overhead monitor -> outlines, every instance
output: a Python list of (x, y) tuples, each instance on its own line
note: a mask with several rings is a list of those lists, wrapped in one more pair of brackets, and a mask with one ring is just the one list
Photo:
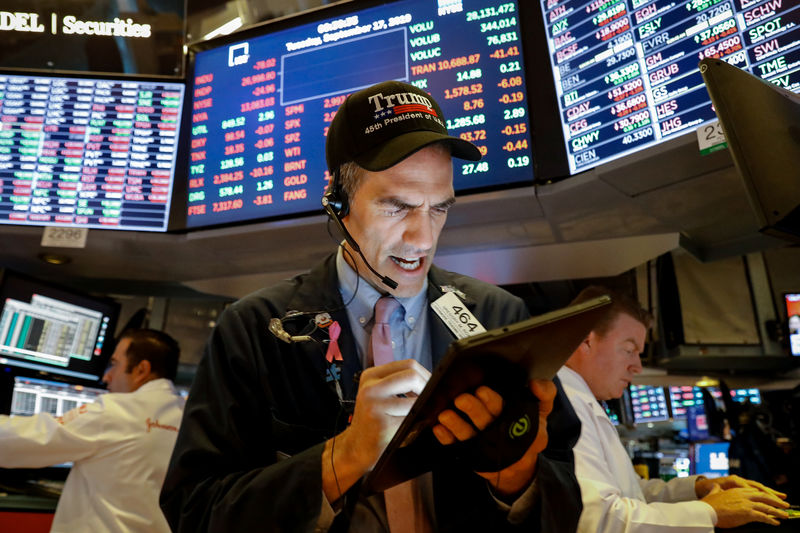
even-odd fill
[[(800, 174), (796, 169), (796, 163), (800, 157), (800, 96), (732, 66), (723, 61), (705, 59), (699, 66), (712, 100), (737, 170), (743, 181), (749, 202), (758, 222), (759, 230), (766, 234), (800, 243)], [(793, 64), (795, 69), (800, 65), (800, 49)], [(800, 15), (800, 3), (796, 12)]]
[(790, 351), (793, 356), (800, 356), (800, 293), (785, 293), (784, 297), (787, 313), (787, 324), (790, 343)]
[(181, 168), (178, 156), (180, 123), (185, 84), (172, 81), (0, 73), (0, 224), (76, 227), (150, 231), (167, 231), (175, 170)]
[[(485, 156), (478, 162), (454, 160), (454, 184), (457, 192), (519, 184), (533, 184), (534, 170), (518, 0), (499, 2), (484, 0), (400, 0), (388, 2), (373, 1), (344, 3), (261, 26), (222, 39), (190, 47), (192, 106), (187, 226), (191, 228), (320, 211), (320, 200), (329, 179), (324, 154), (326, 129), (347, 95), (384, 80), (406, 81), (430, 93), (442, 108), (450, 134), (474, 142)], [(393, 120), (394, 102), (377, 106), (374, 112), (387, 122)]]
[(51, 374), (80, 383), (97, 382), (103, 377), (110, 352), (119, 305), (109, 299), (94, 297), (76, 292), (9, 271), (4, 271), (0, 286), (0, 364), (20, 370), (23, 374), (31, 371), (47, 375)]
[(635, 423), (643, 423), (661, 421), (669, 420), (669, 415), (666, 396), (663, 387), (659, 387), (648, 385), (629, 385), (631, 406)]
[(745, 69), (775, 85), (796, 91), (800, 90), (800, 71), (797, 67), (800, 59), (800, 3), (776, 0), (686, 0), (678, 2), (665, 0), (539, 0), (544, 17), (553, 76), (557, 94), (570, 172), (576, 173), (697, 129), (716, 118), (697, 66), (703, 58), (716, 58)]

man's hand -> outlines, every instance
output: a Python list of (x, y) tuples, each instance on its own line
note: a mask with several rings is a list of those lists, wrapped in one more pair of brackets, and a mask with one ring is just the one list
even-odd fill
[(713, 507), (718, 517), (716, 527), (723, 528), (733, 528), (751, 522), (762, 522), (773, 525), (779, 525), (778, 518), (787, 518), (788, 514), (782, 509), (789, 508), (788, 503), (773, 495), (754, 487), (738, 487), (724, 490), (716, 483), (702, 500)]
[[(326, 442), (322, 457), (323, 490), (329, 502), (334, 502), (368, 471), (373, 467), (395, 433), (430, 377), (430, 373), (412, 358), (366, 369), (361, 376), (351, 425), (342, 433)], [(408, 397), (400, 396), (414, 393)]]
[(721, 477), (712, 479), (701, 477), (696, 480), (695, 489), (698, 499), (702, 498), (711, 492), (714, 486), (718, 486), (722, 489), (741, 488), (753, 488), (774, 496), (782, 500), (786, 500), (786, 494), (774, 490), (756, 481), (746, 479), (736, 475)]
[[(552, 410), (556, 391), (555, 383), (548, 380), (536, 380), (529, 382), (532, 392), (539, 400), (539, 420), (537, 437), (520, 460), (500, 472), (477, 473), (489, 482), (498, 493), (508, 495), (519, 493), (529, 485), (534, 477), (538, 455), (547, 445), (548, 438), (545, 421)], [(477, 435), (475, 428), (483, 430), (501, 413), (504, 401), (498, 393), (485, 386), (481, 386), (472, 394), (463, 394), (457, 397), (454, 402), (456, 407), (470, 418), (472, 425), (466, 421), (453, 410), (444, 410), (438, 417), (439, 423), (433, 429), (434, 434), (441, 444), (447, 445), (473, 438)]]

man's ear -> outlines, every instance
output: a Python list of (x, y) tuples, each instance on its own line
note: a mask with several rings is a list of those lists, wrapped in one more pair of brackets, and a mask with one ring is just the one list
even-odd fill
[(135, 366), (134, 370), (136, 377), (145, 378), (149, 376), (152, 370), (151, 362), (149, 360), (143, 359)]
[(585, 355), (587, 355), (591, 352), (592, 346), (596, 343), (597, 338), (593, 330), (586, 337), (581, 344), (580, 348)]

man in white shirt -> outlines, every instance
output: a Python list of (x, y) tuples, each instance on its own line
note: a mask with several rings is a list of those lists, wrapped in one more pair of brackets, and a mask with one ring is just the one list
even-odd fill
[(652, 322), (652, 316), (631, 298), (599, 287), (587, 287), (572, 303), (580, 303), (603, 294), (612, 294), (612, 303), (606, 316), (585, 339), (558, 374), (567, 395), (582, 424), (581, 436), (574, 449), (576, 474), (580, 485), (584, 509), (578, 525), (578, 532), (638, 532), (657, 533), (661, 532), (704, 533), (714, 532), (714, 527), (734, 527), (754, 521), (778, 525), (778, 518), (786, 518), (784, 495), (755, 482), (735, 476), (713, 479), (696, 476), (674, 479), (666, 483), (659, 479), (645, 480), (638, 477), (612, 423), (598, 401), (620, 397), (635, 375), (642, 371), (640, 355), (644, 348), (646, 333)]
[(103, 378), (110, 392), (91, 404), (85, 404), (57, 418), (45, 412), (27, 417), (0, 416), (0, 468), (37, 468), (67, 462), (74, 463), (60, 496), (51, 531), (57, 533), (74, 533), (79, 531), (116, 532), (169, 532), (169, 527), (158, 505), (158, 497), (182, 416), (184, 401), (176, 392), (171, 380), (176, 376), (180, 348), (173, 339), (162, 332), (151, 330), (129, 330), (123, 334), (112, 356), (109, 368)]

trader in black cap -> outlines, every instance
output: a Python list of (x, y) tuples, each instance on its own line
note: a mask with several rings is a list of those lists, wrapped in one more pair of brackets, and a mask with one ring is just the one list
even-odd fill
[[(431, 265), (449, 207), (454, 203), (452, 156), (472, 160), (481, 158), (475, 145), (448, 135), (441, 109), (428, 94), (406, 83), (385, 82), (351, 94), (340, 108), (329, 129), (326, 150), (331, 180), (322, 205), (346, 238), (338, 250), (310, 272), (248, 296), (226, 310), (212, 334), (194, 382), (161, 497), (161, 506), (174, 531), (357, 531), (361, 532), (490, 531), (519, 530), (553, 533), (575, 530), (582, 505), (572, 466), (572, 448), (581, 430), (573, 411), (554, 382), (537, 380), (529, 385), (539, 401), (539, 434), (520, 460), (499, 472), (477, 473), (461, 462), (441, 460), (426, 474), (375, 495), (361, 489), (361, 480), (373, 467), (452, 340), (458, 336), (429, 306), (447, 293), (454, 294), (487, 330), (527, 318), (525, 303), (496, 287)], [(440, 414), (433, 433), (443, 446), (474, 439), (503, 411), (503, 399), (495, 390), (482, 386), (455, 399), (455, 407)]]

